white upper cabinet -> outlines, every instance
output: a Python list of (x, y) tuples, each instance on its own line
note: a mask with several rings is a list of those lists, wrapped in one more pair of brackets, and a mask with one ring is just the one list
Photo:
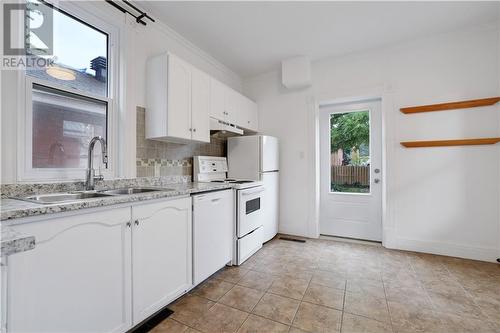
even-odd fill
[(257, 105), (246, 97), (196, 68), (187, 62), (170, 53), (166, 53), (149, 59), (147, 66), (147, 81), (146, 134), (146, 138), (163, 141), (184, 142), (191, 140), (203, 142), (210, 142), (210, 117), (223, 121), (254, 132), (258, 132), (257, 115)]
[(164, 141), (184, 142), (190, 140), (210, 142), (209, 129), (210, 84), (208, 76), (191, 65), (174, 55), (167, 53), (149, 59), (147, 66), (147, 91), (146, 126), (146, 138)]
[(191, 139), (192, 91), (192, 69), (190, 65), (177, 57), (169, 55), (168, 60), (168, 71), (167, 76), (168, 80), (167, 87), (167, 135), (183, 139)]
[(241, 97), (243, 97), (242, 104), (242, 109), (244, 125), (240, 125), (243, 127), (252, 131), (258, 132), (258, 108), (256, 103), (249, 99), (244, 96)]
[(210, 77), (205, 73), (193, 67), (192, 72), (192, 110), (191, 114), (192, 134), (192, 139), (198, 141), (205, 141), (209, 142), (210, 131), (209, 124), (210, 100)]
[[(258, 128), (257, 119), (257, 104), (233, 89), (226, 87), (225, 91), (224, 106), (225, 114), (224, 112), (225, 119), (220, 119), (235, 125), (241, 128), (257, 132)], [(211, 114), (212, 117), (217, 118), (212, 113)]]
[(210, 116), (216, 119), (221, 120), (225, 120), (226, 116), (225, 104), (225, 100), (226, 92), (229, 89), (223, 84), (214, 78), (210, 78)]

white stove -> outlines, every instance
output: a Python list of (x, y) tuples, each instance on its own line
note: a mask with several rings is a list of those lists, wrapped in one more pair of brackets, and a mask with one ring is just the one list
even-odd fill
[(234, 232), (233, 265), (240, 265), (262, 247), (263, 241), (263, 213), (261, 205), (265, 204), (263, 198), (264, 187), (262, 182), (258, 181), (243, 179), (233, 179), (227, 178), (228, 166), (226, 157), (196, 156), (193, 159), (193, 180), (196, 182), (214, 182), (231, 184), (235, 194), (235, 216), (236, 218)]
[(228, 166), (226, 157), (200, 156), (193, 156), (193, 162), (194, 166), (193, 171), (193, 181), (198, 182), (210, 182), (231, 184), (234, 189), (244, 189), (263, 185), (262, 181), (249, 180), (245, 179), (239, 179), (227, 178)]

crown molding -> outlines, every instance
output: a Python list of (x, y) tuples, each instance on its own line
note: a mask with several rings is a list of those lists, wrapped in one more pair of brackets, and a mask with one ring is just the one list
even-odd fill
[(148, 12), (148, 14), (152, 16), (156, 19), (156, 22), (150, 24), (146, 27), (138, 27), (141, 28), (146, 29), (150, 27), (155, 28), (177, 41), (180, 44), (194, 54), (198, 56), (212, 66), (229, 77), (230, 77), (232, 82), (237, 84), (236, 88), (232, 83), (233, 88), (240, 91), (242, 90), (242, 84), (243, 80), (242, 77), (218, 60), (210, 54), (186, 38), (162, 21), (161, 21), (155, 16), (150, 13), (153, 11), (148, 8), (144, 8), (138, 1), (133, 1), (134, 5), (144, 11)]

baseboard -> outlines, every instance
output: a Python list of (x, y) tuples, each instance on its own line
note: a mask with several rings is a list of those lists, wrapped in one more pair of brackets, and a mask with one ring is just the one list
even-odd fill
[(496, 260), (500, 255), (500, 250), (495, 248), (484, 248), (467, 246), (454, 244), (435, 242), (416, 240), (397, 237), (394, 242), (390, 242), (394, 245), (390, 247), (386, 245), (386, 247), (395, 249), (419, 252), (448, 256), (491, 262), (497, 262)]

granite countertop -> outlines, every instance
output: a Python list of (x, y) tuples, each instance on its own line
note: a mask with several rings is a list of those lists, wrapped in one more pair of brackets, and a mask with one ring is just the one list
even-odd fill
[[(0, 202), (0, 219), (3, 223), (9, 220), (9, 225), (15, 224), (12, 220), (27, 217), (42, 215), (92, 208), (100, 207), (130, 202), (134, 202), (173, 197), (182, 196), (203, 192), (231, 188), (231, 185), (218, 183), (208, 183), (186, 182), (184, 183), (170, 184), (162, 186), (155, 186), (167, 189), (166, 191), (150, 192), (127, 195), (115, 195), (107, 197), (93, 198), (75, 201), (56, 204), (43, 204), (33, 203), (16, 199), (6, 198), (2, 198)], [(2, 235), (2, 244), (3, 242), (3, 233)]]
[(34, 194), (73, 192), (82, 189), (83, 183), (71, 183), (2, 185), (2, 197), (0, 201), (1, 238), (0, 243), (1, 247), (0, 255), (4, 256), (35, 249), (35, 237), (19, 233), (14, 227), (18, 222), (22, 222), (21, 218), (45, 215), (63, 212), (75, 211), (83, 209), (100, 207), (165, 198), (172, 198), (210, 191), (232, 188), (231, 185), (218, 183), (201, 183), (193, 182), (169, 183), (170, 179), (154, 178), (145, 178), (143, 179), (128, 179), (103, 182), (97, 189), (102, 190), (132, 187), (153, 187), (165, 189), (164, 191), (147, 192), (129, 195), (115, 195), (107, 197), (92, 198), (68, 202), (52, 204), (44, 204), (34, 203), (12, 198), (13, 197), (23, 197)]
[(33, 236), (27, 235), (20, 233), (13, 229), (9, 227), (2, 227), (1, 232), (1, 243), (0, 255), (5, 256), (10, 255), (15, 253), (27, 251), (33, 249), (35, 246), (35, 237)]

